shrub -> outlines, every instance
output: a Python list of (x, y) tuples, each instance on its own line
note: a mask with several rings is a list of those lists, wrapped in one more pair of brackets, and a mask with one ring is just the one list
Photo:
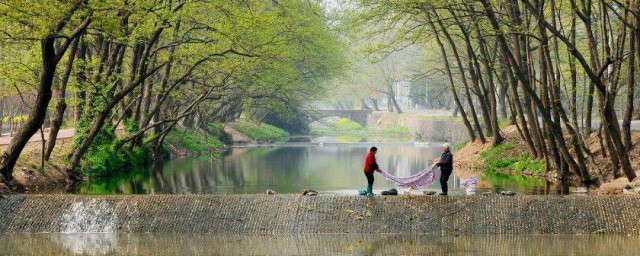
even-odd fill
[(147, 146), (125, 147), (115, 150), (111, 144), (104, 144), (92, 148), (87, 154), (81, 168), (84, 174), (90, 177), (103, 177), (134, 167), (142, 166), (150, 162), (151, 151)]

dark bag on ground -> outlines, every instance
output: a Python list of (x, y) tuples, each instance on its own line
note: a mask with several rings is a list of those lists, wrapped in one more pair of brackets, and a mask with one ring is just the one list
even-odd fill
[(394, 188), (391, 189), (387, 191), (382, 191), (381, 194), (384, 195), (398, 195), (398, 191)]

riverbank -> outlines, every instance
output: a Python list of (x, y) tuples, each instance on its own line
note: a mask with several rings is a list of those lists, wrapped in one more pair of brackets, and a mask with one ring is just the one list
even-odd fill
[(156, 195), (134, 196), (19, 195), (0, 198), (0, 233), (58, 233), (197, 233), (271, 234), (320, 233), (331, 234), (358, 233), (464, 235), (515, 234), (640, 234), (640, 224), (637, 220), (640, 213), (640, 197), (600, 196), (566, 196), (560, 197), (538, 196), (477, 196), (451, 197), (427, 196), (401, 197), (385, 196), (369, 198), (362, 196), (324, 196), (308, 197), (297, 195)]
[[(525, 142), (520, 138), (516, 126), (507, 126), (502, 129), (503, 135), (505, 139), (504, 143), (496, 147), (491, 147), (491, 140), (484, 144), (477, 142), (469, 142), (455, 151), (455, 166), (457, 170), (485, 173), (490, 172), (496, 172), (508, 175), (517, 176), (535, 177), (559, 183), (558, 174), (553, 170), (546, 172), (543, 160), (530, 158)], [(613, 179), (613, 169), (608, 159), (603, 157), (602, 150), (595, 133), (586, 141), (594, 155), (595, 169), (590, 170), (591, 177), (603, 177), (599, 188), (594, 191), (595, 193), (606, 194), (637, 194), (640, 190), (640, 178), (630, 182), (625, 178)], [(632, 134), (633, 148), (629, 153), (632, 165), (636, 170), (640, 169), (640, 133), (636, 132)], [(578, 183), (579, 177), (574, 175), (569, 177), (569, 182)]]
[[(12, 187), (0, 182), (0, 194), (23, 193), (66, 193), (72, 183), (62, 169), (65, 164), (65, 158), (73, 142), (73, 137), (63, 136), (57, 142), (49, 161), (45, 161), (44, 170), (41, 166), (42, 142), (35, 140), (28, 143), (19, 158), (13, 173), (14, 178)], [(217, 124), (211, 124), (199, 129), (193, 129), (177, 127), (167, 136), (164, 146), (163, 158), (172, 159), (209, 154), (218, 155), (229, 145), (234, 143), (232, 136), (225, 131), (225, 127), (241, 127), (247, 131), (248, 136), (234, 130), (237, 134), (249, 138), (247, 142), (276, 141), (283, 140), (288, 134), (284, 130), (264, 124), (259, 126), (245, 121), (241, 121), (225, 125)], [(99, 164), (107, 167), (110, 160), (101, 158), (110, 156), (110, 154), (104, 154), (91, 157), (92, 164)], [(126, 170), (136, 167), (129, 163), (121, 163), (127, 166)], [(111, 176), (122, 170), (107, 170)], [(4, 149), (8, 145), (0, 145), (0, 154)], [(144, 159), (151, 159), (152, 155), (146, 155)], [(256, 140), (251, 139), (254, 136)], [(91, 177), (86, 178), (99, 178)]]
[(461, 118), (441, 115), (433, 115), (426, 112), (422, 114), (410, 113), (399, 113), (380, 111), (375, 111), (368, 115), (366, 124), (362, 125), (346, 118), (332, 117), (327, 117), (311, 123), (311, 134), (316, 135), (331, 135), (345, 137), (352, 141), (357, 139), (380, 142), (387, 141), (411, 141), (413, 140), (431, 142), (449, 142), (454, 144), (458, 144), (468, 140), (465, 128), (461, 121)]

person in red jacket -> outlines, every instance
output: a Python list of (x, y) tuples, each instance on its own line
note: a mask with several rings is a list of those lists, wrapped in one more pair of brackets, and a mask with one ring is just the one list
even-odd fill
[(380, 172), (381, 170), (378, 165), (376, 161), (375, 155), (377, 152), (377, 148), (375, 147), (371, 147), (366, 157), (364, 167), (364, 173), (366, 177), (368, 182), (367, 191), (367, 195), (372, 196), (374, 195), (372, 190), (374, 181), (374, 171), (376, 171)]

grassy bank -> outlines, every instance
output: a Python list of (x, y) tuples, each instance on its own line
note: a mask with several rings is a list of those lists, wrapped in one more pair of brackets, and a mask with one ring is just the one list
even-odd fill
[(528, 152), (521, 152), (516, 150), (516, 145), (510, 141), (492, 148), (481, 153), (480, 156), (485, 163), (485, 170), (490, 171), (506, 173), (515, 172), (521, 174), (526, 174), (537, 175), (542, 174), (545, 170), (544, 162), (541, 160), (531, 158)]
[(176, 128), (170, 132), (166, 139), (167, 146), (170, 150), (177, 150), (177, 152), (170, 152), (173, 155), (189, 155), (221, 150), (225, 145), (224, 141), (226, 136), (218, 125), (209, 125), (206, 130), (200, 129), (197, 130), (181, 128)]
[(257, 142), (266, 142), (285, 141), (290, 135), (287, 131), (271, 125), (264, 123), (260, 124), (247, 120), (239, 120), (235, 122), (230, 124), (234, 129), (244, 135)]
[[(48, 192), (57, 191), (64, 192), (69, 182), (63, 168), (67, 163), (67, 155), (76, 144), (79, 137), (64, 139), (58, 139), (50, 160), (46, 162), (43, 169), (41, 165), (42, 142), (32, 142), (28, 143), (19, 158), (13, 172), (14, 180), (18, 187), (12, 188), (18, 192)], [(116, 175), (126, 175), (131, 169), (144, 167), (152, 161), (152, 152), (145, 142), (140, 146), (134, 146), (126, 145), (116, 150), (113, 146), (120, 136), (113, 132), (99, 135), (97, 142), (88, 151), (81, 163), (80, 169), (87, 178), (94, 179)], [(231, 143), (230, 138), (222, 131), (222, 125), (212, 124), (202, 129), (195, 130), (177, 127), (166, 138), (162, 154), (168, 154), (171, 158), (221, 151), (227, 143)], [(0, 194), (10, 192), (4, 184), (0, 184)], [(0, 153), (7, 147), (3, 144), (0, 148)]]
[(526, 146), (519, 136), (514, 126), (507, 126), (502, 128), (505, 139), (503, 143), (493, 148), (491, 141), (483, 144), (479, 142), (469, 142), (463, 145), (456, 145), (456, 151), (454, 152), (456, 156), (456, 167), (462, 169), (467, 169), (485, 172), (486, 173), (496, 173), (517, 175), (534, 176), (544, 175), (546, 169), (543, 159), (534, 159), (529, 154)]
[[(523, 181), (519, 178), (526, 176), (544, 177), (551, 181), (558, 181), (555, 168), (546, 173), (546, 167), (543, 159), (535, 159), (531, 157), (527, 146), (521, 138), (515, 126), (506, 126), (501, 129), (505, 138), (505, 142), (493, 148), (490, 140), (484, 144), (477, 141), (468, 143), (463, 147), (454, 152), (456, 160), (455, 165), (458, 170), (467, 170), (475, 172), (481, 172), (485, 175), (491, 175), (504, 178), (507, 174), (513, 181)], [(600, 177), (600, 186), (595, 192), (601, 194), (624, 194), (625, 188), (629, 194), (636, 186), (640, 186), (640, 179), (629, 182), (626, 177), (613, 178), (613, 169), (609, 158), (603, 156), (601, 147), (595, 132), (586, 141), (594, 157), (589, 164), (591, 177)], [(633, 146), (629, 153), (631, 164), (637, 170), (640, 165), (640, 133), (634, 132), (632, 136)], [(570, 173), (569, 181), (579, 183), (579, 176)], [(635, 172), (640, 175), (640, 170)]]

